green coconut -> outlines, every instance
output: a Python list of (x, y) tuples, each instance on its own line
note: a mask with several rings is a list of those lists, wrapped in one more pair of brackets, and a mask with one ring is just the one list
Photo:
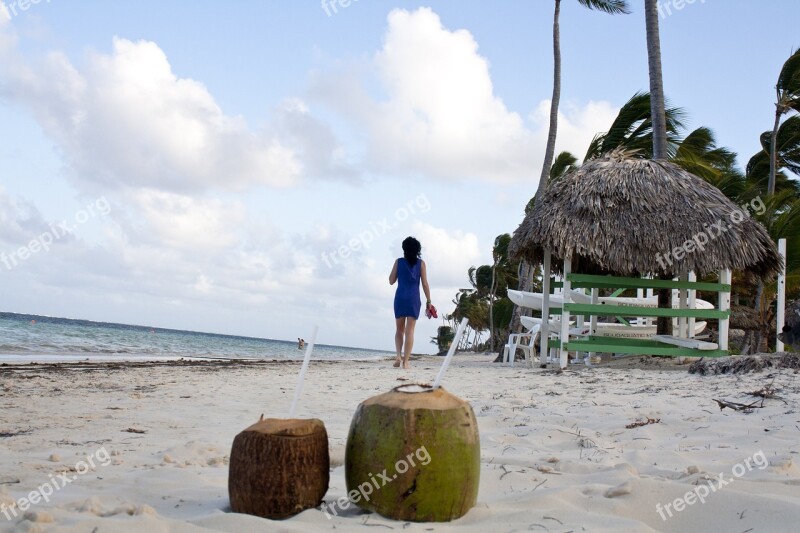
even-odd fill
[(470, 404), (441, 388), (433, 389), (429, 386), (405, 385), (369, 399), (359, 405), (352, 421), (346, 446), (345, 467), (346, 485), (351, 501), (362, 508), (396, 520), (445, 522), (459, 518), (475, 505), (479, 487), (480, 465), (480, 446), (477, 422)]
[(288, 518), (304, 510), (318, 506), (329, 487), (330, 463), (327, 432), (322, 421), (317, 419), (263, 419), (241, 432), (234, 439), (230, 456), (228, 488), (232, 511), (274, 519)]

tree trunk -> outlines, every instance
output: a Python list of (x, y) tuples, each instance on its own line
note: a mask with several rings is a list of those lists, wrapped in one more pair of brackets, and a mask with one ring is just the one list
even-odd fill
[(660, 44), (659, 25), (657, 8), (658, 0), (645, 0), (646, 27), (651, 101), (651, 107), (653, 138), (653, 159), (664, 160), (668, 158), (668, 153), (665, 108), (665, 101), (663, 83)]
[[(527, 282), (530, 265), (524, 260), (519, 264), (518, 277), (518, 285), (517, 289), (524, 291), (528, 290), (528, 286)], [(511, 322), (509, 326), (510, 333), (519, 333), (521, 325), (520, 318), (522, 311), (520, 306), (514, 306)]]
[(492, 268), (492, 279), (489, 298), (489, 351), (494, 352), (494, 340), (495, 336), (494, 333), (493, 310), (494, 297), (496, 289), (496, 274), (497, 260), (495, 256)]
[[(665, 109), (660, 46), (659, 25), (657, 7), (658, 0), (645, 0), (646, 27), (651, 103), (652, 128), (653, 132), (653, 160), (666, 160), (668, 156)], [(658, 317), (657, 322), (657, 333), (661, 335), (671, 335), (671, 319), (666, 317)], [(658, 308), (670, 308), (671, 290), (660, 289), (658, 293)]]
[(558, 112), (560, 103), (561, 83), (561, 62), (560, 39), (560, 27), (559, 23), (560, 13), (560, 6), (561, 0), (555, 0), (555, 4), (553, 28), (554, 77), (553, 78), (553, 91), (551, 103), (549, 130), (546, 150), (541, 173), (535, 196), (537, 202), (544, 187), (548, 182), (554, 156), (557, 135), (558, 117)]
[(776, 113), (774, 125), (770, 141), (770, 164), (768, 185), (767, 196), (770, 196), (774, 194), (775, 190), (777, 167), (777, 136), (780, 124), (781, 115), (782, 115), (780, 108), (776, 105)]

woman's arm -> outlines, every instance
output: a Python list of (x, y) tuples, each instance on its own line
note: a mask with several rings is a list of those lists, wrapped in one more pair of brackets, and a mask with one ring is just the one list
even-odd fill
[(389, 281), (390, 285), (393, 285), (397, 280), (398, 259), (394, 263), (392, 270), (389, 277)]
[(427, 279), (427, 273), (425, 261), (421, 261), (421, 281), (422, 285), (426, 298), (426, 309), (430, 304), (431, 298), (430, 294), (430, 290)]

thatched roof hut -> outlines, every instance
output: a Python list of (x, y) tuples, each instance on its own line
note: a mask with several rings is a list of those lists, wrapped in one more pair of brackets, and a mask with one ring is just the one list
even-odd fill
[(781, 270), (780, 256), (774, 243), (763, 226), (750, 217), (712, 185), (669, 162), (640, 159), (619, 151), (591, 161), (551, 184), (543, 191), (539, 206), (528, 214), (515, 232), (509, 248), (512, 257), (540, 263), (545, 249), (550, 249), (553, 257), (553, 269), (560, 271), (563, 259), (570, 258), (573, 272), (633, 276), (677, 276), (693, 271), (699, 276), (725, 269), (747, 271), (762, 277), (772, 276)]

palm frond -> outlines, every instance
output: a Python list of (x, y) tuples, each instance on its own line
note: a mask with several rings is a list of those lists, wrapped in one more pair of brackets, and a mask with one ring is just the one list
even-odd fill
[(550, 181), (555, 180), (577, 167), (577, 158), (571, 153), (563, 150), (555, 159), (550, 172)]
[[(595, 137), (590, 145), (583, 162), (603, 155), (620, 148), (630, 152), (635, 151), (645, 158), (652, 156), (652, 128), (650, 98), (650, 94), (646, 92), (639, 92), (623, 105), (608, 131)], [(684, 129), (685, 110), (675, 107), (667, 107), (666, 114), (668, 145), (668, 152), (670, 157), (674, 157), (680, 140), (679, 131)]]
[(784, 113), (792, 109), (796, 111), (800, 111), (800, 50), (796, 50), (784, 64), (781, 70), (776, 87), (779, 94), (779, 99), (778, 106), (782, 113)]
[(630, 9), (626, 0), (578, 0), (579, 3), (585, 7), (611, 14), (630, 14)]

